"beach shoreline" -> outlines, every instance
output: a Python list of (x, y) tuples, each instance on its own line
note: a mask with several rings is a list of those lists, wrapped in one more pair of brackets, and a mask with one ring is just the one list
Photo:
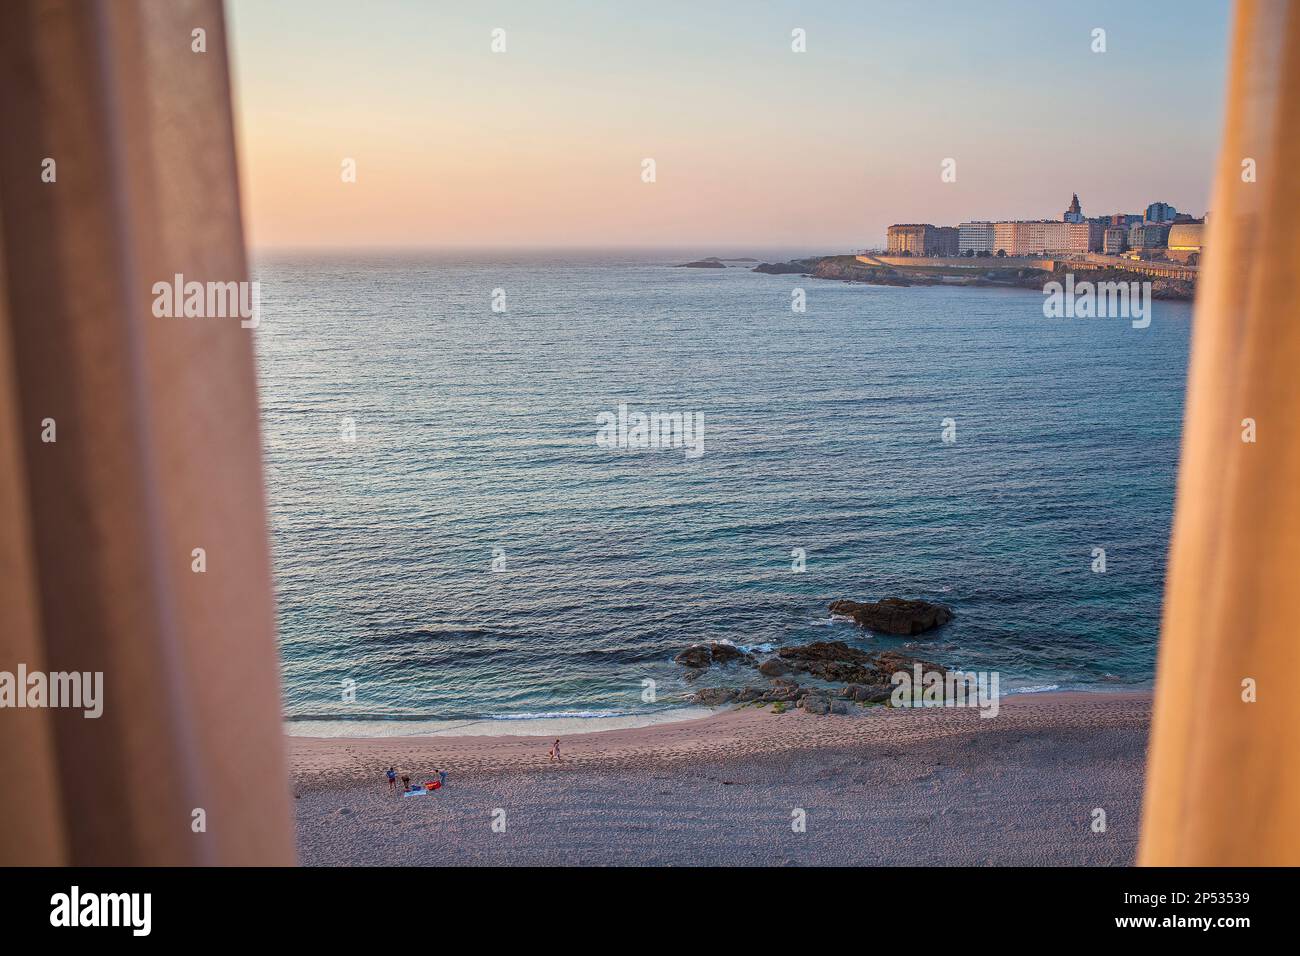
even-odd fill
[[(780, 865), (982, 864), (1123, 865), (1133, 862), (1151, 704), (1151, 692), (1043, 692), (1004, 698), (998, 717), (985, 719), (974, 709), (873, 707), (846, 717), (741, 707), (698, 719), (561, 736), (561, 760), (549, 760), (550, 739), (505, 734), (489, 736), (286, 737), (297, 811), (300, 861), (319, 865), (576, 864)], [(410, 799), (389, 791), (383, 773), (392, 764), (418, 784), (447, 771), (448, 783), (441, 791)], [(1098, 832), (1093, 824), (1098, 809), (1106, 814), (1106, 830)]]
[(501, 736), (539, 738), (606, 732), (623, 729), (637, 729), (659, 724), (692, 721), (715, 715), (720, 709), (688, 704), (656, 711), (601, 715), (567, 713), (491, 716), (463, 718), (411, 718), (356, 720), (331, 719), (321, 720), (290, 720), (286, 722), (286, 733), (291, 738), (328, 739), (439, 738), (465, 736), (474, 737), (492, 737)]

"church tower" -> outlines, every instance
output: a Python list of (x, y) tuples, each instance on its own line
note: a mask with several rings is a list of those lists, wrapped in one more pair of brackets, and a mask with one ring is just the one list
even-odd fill
[(1081, 223), (1085, 221), (1082, 212), (1077, 193), (1074, 193), (1070, 205), (1063, 216), (1063, 221), (1074, 223)]

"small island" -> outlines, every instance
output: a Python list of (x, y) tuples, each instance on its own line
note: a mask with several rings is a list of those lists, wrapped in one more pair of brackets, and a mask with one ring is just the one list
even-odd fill
[(724, 258), (714, 256), (680, 264), (676, 268), (726, 268), (726, 263), (756, 263), (760, 261), (752, 257), (746, 257)]

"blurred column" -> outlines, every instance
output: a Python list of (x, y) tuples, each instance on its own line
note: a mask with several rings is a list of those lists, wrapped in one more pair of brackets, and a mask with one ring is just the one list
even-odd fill
[[(294, 861), (291, 801), (284, 752), (252, 336), (238, 318), (155, 316), (155, 282), (244, 282), (248, 277), (242, 237), (224, 23), (218, 0), (6, 0), (0, 7), (0, 234), (7, 285), (0, 320), (0, 424), (18, 440), (0, 442), (0, 561), (20, 575), (5, 582), (4, 626), (17, 619), (20, 636), (0, 643), (0, 670), (13, 671), (23, 655), (29, 669), (104, 672), (103, 716), (89, 720), (78, 710), (0, 711), (0, 744), (20, 737), (23, 749), (0, 752), (0, 862), (107, 864), (286, 864)], [(32, 595), (30, 613), (9, 610), (9, 593)], [(8, 523), (21, 509), (27, 522)]]
[(1228, 82), (1226, 124), (1196, 302), (1184, 435), (1166, 592), (1139, 862), (1148, 865), (1300, 865), (1300, 622), (1296, 609), (1300, 588), (1300, 239), (1296, 234), (1300, 196), (1300, 5), (1276, 0), (1241, 0), (1236, 9)]

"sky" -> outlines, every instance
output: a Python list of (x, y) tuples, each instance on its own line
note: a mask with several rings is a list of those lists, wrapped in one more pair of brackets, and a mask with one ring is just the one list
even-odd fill
[[(767, 247), (826, 252), (881, 246), (890, 223), (1060, 217), (1076, 191), (1087, 216), (1138, 211), (1157, 199), (1198, 215), (1205, 213), (1221, 124), (1230, 14), (1228, 0), (1089, 2), (866, 0), (814, 3), (641, 0), (443, 3), (426, 0), (227, 0), (246, 232), (254, 248), (469, 247), (528, 248), (678, 247), (717, 251)], [(943, 160), (955, 159), (956, 182), (941, 181)], [(355, 160), (356, 182), (343, 182), (343, 160)], [(795, 29), (804, 30), (807, 52), (792, 52)], [(491, 51), (495, 29), (504, 30), (505, 52)], [(1105, 30), (1105, 52), (1092, 51), (1096, 28)], [(645, 159), (654, 159), (655, 181), (642, 181)]]

